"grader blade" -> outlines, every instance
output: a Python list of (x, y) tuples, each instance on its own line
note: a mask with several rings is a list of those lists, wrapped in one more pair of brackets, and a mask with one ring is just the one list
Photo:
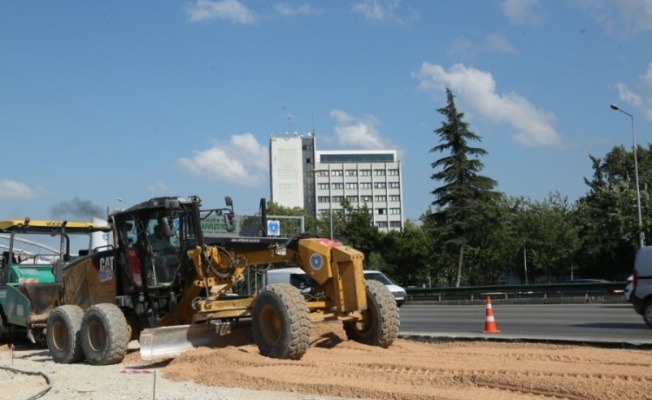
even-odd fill
[(142, 360), (150, 360), (162, 357), (172, 357), (192, 348), (211, 346), (219, 337), (230, 333), (231, 329), (231, 322), (211, 322), (213, 323), (172, 326), (161, 327), (143, 330), (140, 335), (140, 351)]

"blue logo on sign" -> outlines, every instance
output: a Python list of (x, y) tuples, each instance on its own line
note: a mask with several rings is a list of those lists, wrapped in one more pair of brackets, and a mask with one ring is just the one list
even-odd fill
[(323, 265), (323, 259), (321, 255), (316, 253), (310, 256), (310, 263), (311, 267), (315, 270), (320, 270)]
[(279, 221), (271, 220), (267, 222), (267, 227), (268, 235), (273, 236), (279, 236), (280, 234), (280, 225)]

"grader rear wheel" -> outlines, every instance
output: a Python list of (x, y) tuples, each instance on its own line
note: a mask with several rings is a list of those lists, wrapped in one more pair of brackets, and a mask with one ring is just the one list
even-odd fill
[(105, 303), (101, 303), (90, 307), (84, 314), (81, 326), (81, 341), (84, 354), (88, 362), (93, 365), (106, 365), (118, 363), (123, 359), (127, 352), (128, 344), (130, 337), (130, 330), (124, 315), (120, 308), (113, 304)]
[(363, 318), (361, 321), (344, 321), (343, 326), (348, 339), (352, 340), (365, 344), (388, 348), (393, 342), (398, 334), (400, 322), (398, 307), (393, 296), (386, 286), (377, 281), (367, 281), (366, 286), (367, 310), (362, 312)]
[(84, 356), (81, 345), (80, 334), (83, 312), (80, 307), (73, 305), (64, 305), (54, 309), (48, 317), (46, 328), (46, 343), (54, 362), (64, 364), (69, 364), (78, 362), (83, 360)]
[(252, 326), (254, 339), (262, 355), (273, 358), (298, 360), (306, 353), (310, 340), (311, 324), (309, 310), (302, 294), (290, 284), (282, 283), (269, 285), (257, 295), (252, 312)]

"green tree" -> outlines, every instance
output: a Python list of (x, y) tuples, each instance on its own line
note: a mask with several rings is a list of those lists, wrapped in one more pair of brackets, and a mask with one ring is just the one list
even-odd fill
[(549, 194), (547, 199), (543, 201), (524, 201), (516, 217), (517, 223), (515, 234), (520, 238), (528, 256), (528, 275), (535, 276), (546, 276), (548, 281), (568, 275), (573, 265), (574, 258), (579, 247), (579, 237), (577, 227), (574, 223), (576, 208), (569, 204), (567, 198), (556, 192)]
[(480, 175), (483, 165), (479, 158), (487, 154), (483, 148), (469, 146), (469, 141), (480, 141), (480, 137), (468, 129), (468, 124), (463, 121), (464, 114), (457, 111), (451, 91), (446, 89), (447, 105), (437, 110), (447, 118), (435, 132), (439, 137), (440, 144), (433, 147), (430, 152), (447, 154), (430, 165), (437, 171), (430, 178), (443, 184), (432, 191), (435, 199), (431, 204), (437, 208), (433, 213), (433, 217), (447, 246), (451, 246), (458, 250), (457, 270), (455, 287), (459, 287), (463, 271), (465, 247), (470, 244), (476, 244), (485, 233), (488, 226), (498, 220), (496, 202), (499, 196), (494, 190), (496, 183), (493, 179)]
[(428, 258), (429, 252), (428, 241), (423, 230), (411, 222), (407, 222), (401, 231), (391, 231), (379, 234), (379, 244), (376, 251), (380, 253), (383, 261), (381, 268), (375, 268), (382, 271), (396, 281), (405, 286), (418, 285), (419, 283), (428, 281), (430, 277), (428, 273)]
[(337, 232), (338, 234), (337, 238), (344, 243), (362, 252), (365, 257), (365, 264), (368, 265), (371, 253), (376, 249), (378, 242), (379, 234), (378, 230), (373, 224), (373, 216), (370, 209), (365, 204), (359, 208), (353, 208), (349, 202), (345, 200), (341, 203), (344, 212), (335, 214), (338, 228)]
[[(593, 170), (593, 179), (583, 179), (589, 188), (588, 194), (578, 200), (578, 211), (576, 221), (580, 231), (581, 245), (578, 258), (578, 262), (581, 273), (586, 276), (603, 277), (609, 279), (624, 279), (631, 271), (636, 250), (639, 246), (639, 232), (636, 184), (636, 173), (633, 152), (628, 151), (622, 146), (616, 146), (602, 158), (590, 156)], [(637, 148), (640, 186), (640, 195), (643, 223), (643, 232), (648, 233), (650, 225), (650, 198), (648, 189), (652, 181), (652, 147), (648, 146), (647, 150), (641, 147)]]

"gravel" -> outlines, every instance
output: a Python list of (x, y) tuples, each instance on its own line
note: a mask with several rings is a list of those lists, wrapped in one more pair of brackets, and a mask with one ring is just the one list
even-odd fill
[(329, 400), (333, 398), (316, 397), (295, 393), (247, 390), (239, 388), (213, 387), (196, 384), (190, 381), (174, 382), (163, 378), (157, 365), (144, 367), (138, 365), (118, 364), (106, 366), (94, 366), (87, 364), (58, 364), (53, 362), (47, 350), (17, 350), (12, 352), (5, 347), (0, 352), (0, 399), (27, 400), (40, 398), (50, 400), (90, 399), (97, 400), (144, 400), (148, 399), (161, 400), (193, 399), (220, 400)]

